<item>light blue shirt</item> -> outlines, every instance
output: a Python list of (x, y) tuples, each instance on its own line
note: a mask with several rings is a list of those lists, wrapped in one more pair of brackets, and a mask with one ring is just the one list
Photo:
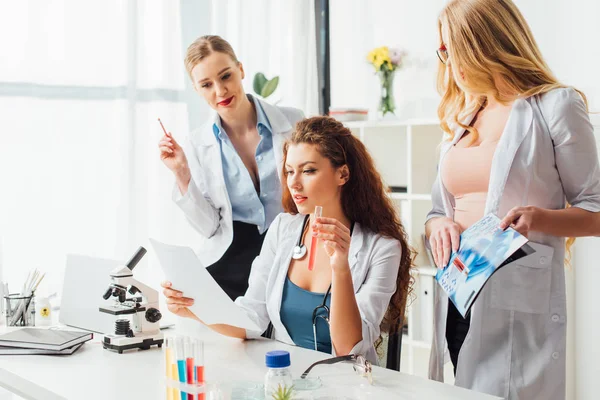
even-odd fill
[(266, 231), (276, 216), (282, 211), (281, 200), (281, 189), (273, 146), (272, 129), (267, 117), (258, 100), (249, 95), (249, 99), (254, 102), (257, 115), (257, 130), (261, 138), (256, 150), (255, 158), (257, 163), (260, 186), (260, 196), (256, 191), (249, 172), (238, 154), (221, 124), (220, 120), (213, 125), (213, 131), (220, 145), (223, 170), (226, 185), (232, 208), (233, 221), (238, 221), (256, 225), (261, 234)]

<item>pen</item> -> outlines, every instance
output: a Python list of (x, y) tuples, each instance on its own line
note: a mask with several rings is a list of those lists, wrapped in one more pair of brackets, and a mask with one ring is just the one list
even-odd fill
[(167, 132), (160, 118), (158, 118), (158, 120), (164, 133), (166, 136), (170, 136)]

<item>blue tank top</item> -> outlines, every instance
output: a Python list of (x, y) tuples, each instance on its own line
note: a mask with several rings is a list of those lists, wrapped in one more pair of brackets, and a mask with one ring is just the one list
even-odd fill
[[(316, 293), (305, 290), (296, 285), (287, 277), (284, 285), (280, 313), (280, 317), (282, 322), (296, 346), (315, 350), (312, 318), (314, 309), (322, 304), (325, 293)], [(331, 353), (331, 341), (329, 325), (323, 318), (316, 318), (317, 346), (318, 350), (322, 352)], [(327, 316), (326, 310), (321, 307), (317, 315)], [(331, 296), (328, 295), (326, 305), (330, 307)]]

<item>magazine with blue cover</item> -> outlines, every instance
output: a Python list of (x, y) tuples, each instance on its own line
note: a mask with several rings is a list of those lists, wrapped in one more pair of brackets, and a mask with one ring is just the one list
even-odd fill
[(527, 245), (528, 239), (510, 227), (503, 231), (499, 226), (500, 220), (495, 214), (488, 214), (461, 234), (459, 250), (452, 253), (448, 265), (437, 272), (436, 279), (464, 318), (467, 315), (478, 294), (492, 274), (501, 267), (507, 264), (534, 252), (533, 248)]

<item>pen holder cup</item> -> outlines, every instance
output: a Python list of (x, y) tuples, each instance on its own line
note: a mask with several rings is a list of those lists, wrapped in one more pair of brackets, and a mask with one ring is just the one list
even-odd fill
[(11, 294), (4, 296), (5, 306), (4, 311), (6, 318), (6, 326), (35, 326), (35, 304), (34, 295), (26, 296), (18, 294)]

